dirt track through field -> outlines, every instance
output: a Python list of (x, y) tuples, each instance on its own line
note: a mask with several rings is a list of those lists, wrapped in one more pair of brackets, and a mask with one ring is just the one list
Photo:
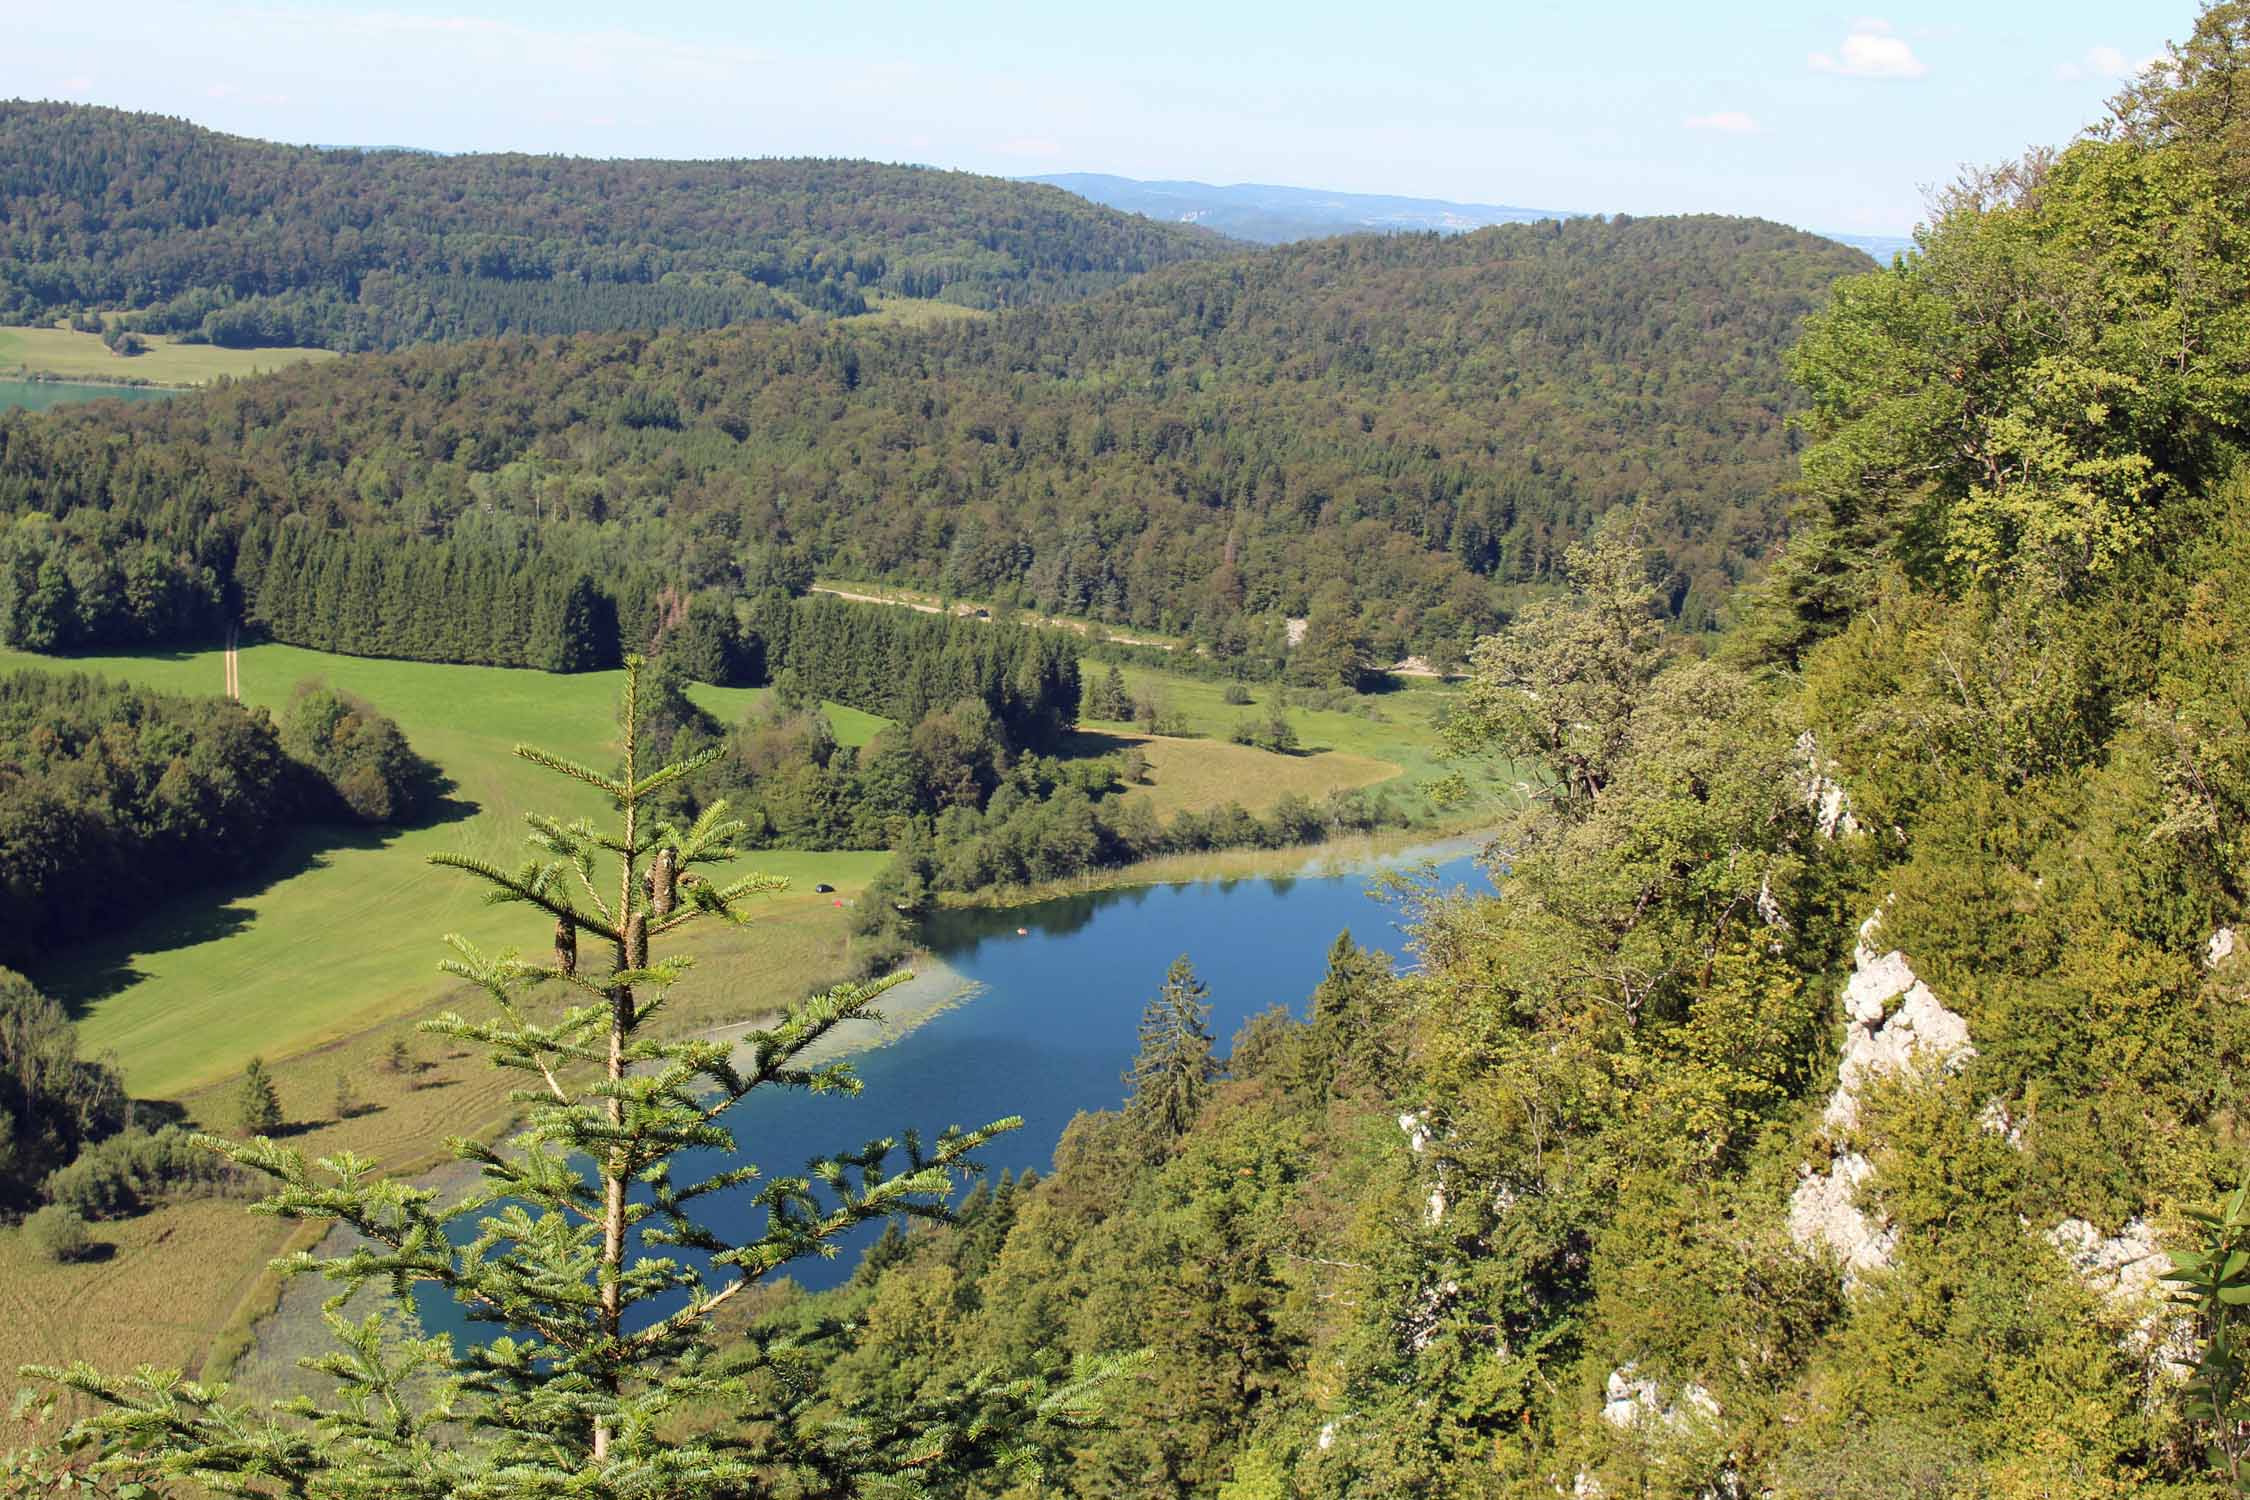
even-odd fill
[(232, 700), (241, 701), (239, 662), (239, 627), (231, 624), (228, 628), (224, 656), (225, 694)]
[[(1035, 625), (1073, 631), (1081, 635), (1125, 645), (1153, 647), (1168, 651), (1178, 649), (1174, 643), (1108, 631), (1087, 622), (1052, 616), (1029, 614), (1024, 617)], [(856, 592), (833, 586), (815, 583), (809, 586), (809, 591), (849, 601), (909, 608), (923, 613), (939, 614), (947, 612), (938, 605), (904, 598)], [(979, 613), (974, 605), (964, 603), (953, 606), (952, 613), (963, 618), (989, 618), (989, 614)]]

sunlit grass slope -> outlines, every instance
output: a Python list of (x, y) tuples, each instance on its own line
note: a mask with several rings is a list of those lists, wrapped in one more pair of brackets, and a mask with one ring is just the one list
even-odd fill
[[(166, 1098), (236, 1072), (251, 1055), (287, 1056), (426, 1007), (450, 987), (437, 970), (443, 934), (458, 931), (479, 945), (536, 947), (544, 935), (520, 908), (484, 906), (467, 879), (426, 865), (429, 853), (454, 849), (512, 863), (522, 852), (523, 814), (536, 810), (568, 816), (601, 812), (598, 794), (517, 759), (512, 747), (526, 741), (605, 770), (613, 763), (614, 709), (622, 673), (560, 676), (531, 671), (347, 658), (267, 643), (242, 650), (242, 695), (252, 706), (280, 707), (298, 682), (315, 676), (366, 699), (399, 721), (411, 744), (453, 780), (447, 814), (430, 826), (384, 835), (328, 828), (300, 830), (258, 879), (234, 890), (184, 892), (145, 922), (40, 967), (39, 982), (79, 1012), (82, 1051), (115, 1051), (133, 1092)], [(757, 928), (706, 938), (707, 963), (678, 992), (681, 1016), (737, 1018), (790, 996), (765, 993), (759, 977), (783, 983), (843, 963), (843, 914), (809, 887), (822, 880), (852, 891), (882, 863), (882, 854), (772, 852), (746, 866), (792, 877), (799, 887), (762, 905)], [(216, 693), (224, 683), (221, 651), (58, 659), (0, 652), (0, 667), (95, 671), (175, 692)], [(726, 721), (738, 720), (762, 690), (696, 688), (696, 697)], [(839, 740), (864, 744), (883, 724), (870, 715), (831, 707)]]

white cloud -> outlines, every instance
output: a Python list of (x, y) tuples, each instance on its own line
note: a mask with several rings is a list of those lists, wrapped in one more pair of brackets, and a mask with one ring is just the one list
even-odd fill
[(2163, 54), (2156, 54), (2135, 62), (2118, 48), (2103, 45), (2091, 48), (2078, 60), (2058, 64), (2053, 72), (2058, 80), (2067, 82), (2091, 79), (2118, 80), (2134, 78), (2150, 67), (2166, 60)]
[(1729, 110), (1685, 117), (1683, 123), (1686, 129), (1738, 134), (1751, 134), (1760, 130), (1757, 121), (1747, 112)]
[(1807, 59), (1813, 71), (1865, 78), (1913, 79), (1925, 76), (1928, 70), (1905, 39), (1893, 35), (1887, 22), (1866, 17), (1856, 22), (1836, 53), (1814, 52)]

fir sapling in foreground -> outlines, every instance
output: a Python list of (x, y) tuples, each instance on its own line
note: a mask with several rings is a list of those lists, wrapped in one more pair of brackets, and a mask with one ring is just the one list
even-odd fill
[[(781, 889), (780, 879), (705, 875), (735, 859), (738, 825), (716, 804), (684, 828), (647, 817), (651, 798), (701, 765), (697, 759), (640, 770), (637, 659), (626, 666), (623, 771), (614, 778), (527, 747), (517, 753), (615, 800), (612, 829), (531, 816), (533, 856), (513, 871), (462, 855), (432, 857), (487, 884), (491, 901), (527, 905), (552, 924), (552, 962), (481, 953), (457, 936), (448, 969), (490, 997), (488, 1020), (445, 1014), (424, 1029), (487, 1049), (493, 1065), (523, 1073), (522, 1129), (502, 1147), (456, 1139), (453, 1155), (480, 1168), (480, 1187), (451, 1204), (348, 1153), (310, 1163), (267, 1138), (201, 1143), (279, 1182), (259, 1213), (350, 1226), (362, 1244), (345, 1255), (300, 1254), (281, 1264), (336, 1284), (326, 1315), (340, 1347), (306, 1366), (334, 1393), (256, 1412), (217, 1387), (146, 1368), (120, 1379), (83, 1364), (25, 1373), (104, 1403), (70, 1441), (103, 1444), (117, 1472), (170, 1474), (222, 1493), (433, 1497), (923, 1494), (972, 1469), (1033, 1470), (1065, 1431), (1093, 1420), (1097, 1388), (1123, 1365), (1083, 1366), (1066, 1379), (978, 1377), (887, 1411), (834, 1412), (806, 1398), (835, 1330), (722, 1344), (712, 1324), (719, 1307), (803, 1256), (836, 1254), (835, 1240), (860, 1223), (889, 1216), (942, 1217), (954, 1179), (973, 1170), (969, 1153), (1020, 1121), (945, 1131), (927, 1151), (913, 1135), (816, 1160), (792, 1177), (745, 1164), (683, 1179), (681, 1155), (701, 1150), (739, 1161), (725, 1111), (757, 1088), (857, 1091), (847, 1063), (807, 1061), (807, 1051), (904, 975), (811, 997), (741, 1043), (653, 1040), (648, 1024), (691, 961), (651, 949), (700, 918), (741, 923), (747, 898)], [(342, 1313), (345, 1297), (371, 1285), (404, 1300), (416, 1285), (437, 1287), (495, 1336), (464, 1348)], [(734, 1242), (697, 1216), (704, 1198), (733, 1188), (751, 1192), (766, 1216), (762, 1233)]]

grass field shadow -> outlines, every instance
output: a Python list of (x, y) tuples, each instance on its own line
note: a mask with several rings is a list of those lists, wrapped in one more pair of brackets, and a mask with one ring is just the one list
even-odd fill
[(1061, 759), (1093, 759), (1120, 753), (1144, 742), (1140, 737), (1115, 734), (1082, 728), (1075, 728), (1058, 738), (1054, 753)]
[[(53, 670), (63, 672), (85, 672), (91, 675), (118, 678), (115, 669), (116, 653), (89, 653), (82, 656), (69, 653), (56, 653), (47, 659), (53, 663)], [(203, 646), (151, 647), (135, 650), (130, 653), (132, 661), (172, 665), (192, 663), (207, 656), (218, 642)], [(214, 682), (212, 691), (214, 695), (218, 692), (218, 684)]]
[(428, 815), (411, 828), (309, 823), (291, 830), (269, 862), (250, 875), (175, 895), (141, 917), (121, 934), (79, 947), (61, 963), (39, 965), (33, 977), (78, 1020), (92, 1007), (149, 976), (135, 961), (149, 955), (202, 945), (239, 934), (255, 920), (254, 900), (280, 884), (332, 866), (339, 852), (379, 849), (411, 831), (466, 821), (482, 811), (479, 804), (452, 795), (447, 783)]

